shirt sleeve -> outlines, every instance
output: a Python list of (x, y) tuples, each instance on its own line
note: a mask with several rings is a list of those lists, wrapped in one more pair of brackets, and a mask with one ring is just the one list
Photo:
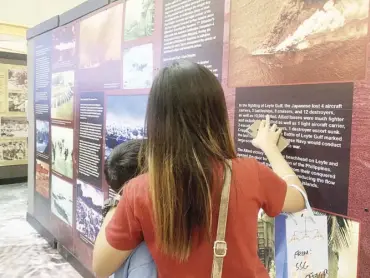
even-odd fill
[(114, 248), (118, 250), (125, 251), (135, 249), (143, 240), (141, 224), (135, 214), (135, 192), (133, 188), (128, 183), (125, 187), (122, 193), (122, 196), (119, 202), (116, 210), (111, 220), (108, 224), (105, 229), (106, 238), (109, 244)]
[(275, 217), (282, 212), (286, 195), (287, 189), (287, 183), (276, 174), (268, 167), (262, 164), (257, 162), (259, 180), (260, 184), (260, 199), (262, 208), (267, 215), (271, 217)]

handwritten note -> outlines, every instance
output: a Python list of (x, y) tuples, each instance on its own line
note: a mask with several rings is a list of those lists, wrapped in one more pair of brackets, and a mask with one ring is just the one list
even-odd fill
[(298, 216), (293, 219), (288, 217), (286, 220), (286, 233), (287, 255), (287, 264), (288, 278), (325, 278), (329, 277), (328, 272), (328, 241), (327, 220), (327, 216), (315, 216), (314, 218), (315, 224), (311, 218)]

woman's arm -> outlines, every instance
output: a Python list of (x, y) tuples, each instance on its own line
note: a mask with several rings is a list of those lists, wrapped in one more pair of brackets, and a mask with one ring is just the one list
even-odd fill
[(277, 143), (281, 135), (282, 131), (281, 129), (277, 129), (276, 125), (271, 126), (270, 121), (270, 117), (267, 115), (266, 120), (262, 121), (256, 138), (252, 141), (254, 146), (260, 149), (264, 152), (268, 159), (270, 163), (273, 170), (277, 175), (285, 180), (288, 186), (283, 207), (283, 212), (297, 212), (303, 210), (305, 207), (305, 202), (303, 197), (300, 192), (289, 185), (295, 185), (301, 188), (305, 193), (305, 190), (299, 179), (287, 162), (277, 147)]
[(93, 260), (92, 267), (95, 274), (99, 277), (105, 277), (110, 275), (116, 271), (123, 264), (130, 254), (131, 254), (132, 250), (122, 251), (116, 249), (111, 246), (106, 239), (106, 235), (105, 230), (108, 224), (111, 220), (113, 216), (116, 211), (116, 208), (112, 208), (107, 214), (104, 220), (99, 233), (96, 239), (93, 252)]
[(293, 187), (289, 185), (295, 185), (301, 188), (305, 193), (305, 189), (296, 175), (280, 152), (277, 147), (275, 148), (265, 149), (264, 151), (269, 161), (274, 172), (279, 176), (285, 180), (288, 186), (284, 203), (283, 210), (285, 212), (297, 212), (305, 209), (305, 204), (304, 199), (301, 193)]
[(137, 181), (135, 184), (128, 184), (124, 187), (121, 198), (116, 208), (113, 208), (106, 216), (95, 243), (93, 255), (93, 271), (99, 276), (108, 276), (115, 272), (125, 261), (131, 253), (143, 240), (143, 234), (141, 224), (139, 220), (139, 216), (141, 213), (141, 207), (136, 205), (137, 198), (140, 198), (140, 194), (135, 190)]

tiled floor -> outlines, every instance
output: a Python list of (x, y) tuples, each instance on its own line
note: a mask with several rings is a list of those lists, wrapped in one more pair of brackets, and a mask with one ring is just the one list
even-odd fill
[(63, 278), (79, 278), (81, 277), (59, 254), (56, 250), (51, 248), (45, 240), (39, 236), (37, 232), (26, 222), (27, 204), (27, 184), (13, 184), (11, 185), (0, 185), (0, 278), (29, 278), (27, 277), (48, 278), (54, 277)]

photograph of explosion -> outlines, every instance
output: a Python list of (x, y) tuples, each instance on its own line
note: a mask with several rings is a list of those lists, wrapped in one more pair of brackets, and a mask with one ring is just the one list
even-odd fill
[(73, 185), (56, 176), (57, 175), (52, 175), (51, 182), (51, 209), (52, 213), (65, 223), (70, 226), (72, 226), (73, 195)]
[(80, 25), (79, 56), (79, 67), (82, 69), (98, 68), (107, 61), (113, 61), (121, 59), (122, 22), (123, 10), (122, 4), (120, 4), (98, 13), (82, 21)]
[(107, 101), (105, 136), (105, 159), (109, 156), (113, 148), (118, 145), (129, 140), (136, 139), (143, 139), (145, 135), (145, 126), (144, 128), (146, 110), (148, 99), (148, 95), (125, 95), (123, 96), (108, 96)]
[(153, 48), (152, 44), (146, 44), (127, 49), (125, 50), (123, 56), (123, 89), (135, 89), (150, 88), (152, 83), (154, 66), (153, 61)]
[(230, 56), (229, 61), (229, 86), (234, 87), (257, 86), (346, 81), (361, 80), (365, 78), (368, 35), (369, 0), (319, 0), (315, 1), (301, 0), (274, 0), (270, 1), (238, 0), (231, 0)]
[(35, 187), (36, 191), (40, 194), (45, 198), (49, 199), (49, 180), (50, 168), (48, 164), (39, 160), (36, 160), (36, 172)]
[(73, 178), (73, 129), (56, 126), (51, 126), (52, 148), (52, 169), (57, 172), (71, 179)]
[[(328, 232), (328, 249), (329, 261), (328, 278), (357, 278), (357, 271), (359, 247), (359, 239), (360, 225), (357, 221), (342, 217), (314, 211), (316, 215), (323, 215), (327, 216)], [(269, 217), (262, 211), (261, 211), (258, 218), (258, 253), (261, 261), (269, 272), (270, 278), (280, 278), (276, 276), (275, 253), (275, 248), (274, 219)]]
[(52, 74), (52, 88), (51, 111), (51, 115), (52, 119), (56, 119), (69, 121), (73, 121), (73, 112), (74, 94), (74, 90), (75, 78), (74, 71), (66, 71), (64, 72), (60, 72)]
[(76, 228), (79, 233), (83, 239), (89, 243), (94, 244), (96, 238), (103, 220), (102, 214), (102, 210), (104, 201), (104, 195), (102, 191), (80, 180), (77, 180), (77, 187), (76, 220)]
[(28, 123), (26, 118), (24, 117), (1, 117), (1, 137), (28, 137)]
[(128, 41), (137, 39), (143, 37), (147, 37), (152, 35), (154, 30), (154, 26), (155, 6), (154, 0), (126, 0), (125, 12), (124, 33), (124, 41)]
[(9, 112), (25, 112), (25, 105), (27, 98), (28, 85), (27, 74), (27, 67), (21, 67), (8, 70), (8, 100)]
[(36, 120), (36, 139), (35, 137), (36, 143), (36, 151), (43, 154), (48, 153), (49, 149), (49, 123), (48, 121)]

